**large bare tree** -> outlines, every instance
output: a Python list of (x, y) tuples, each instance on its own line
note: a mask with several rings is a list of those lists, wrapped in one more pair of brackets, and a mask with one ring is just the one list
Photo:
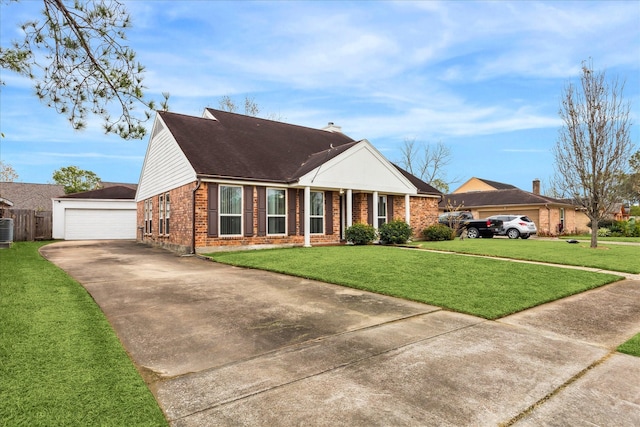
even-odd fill
[(620, 181), (627, 169), (633, 146), (630, 136), (630, 103), (623, 98), (624, 83), (616, 78), (612, 80), (607, 79), (604, 71), (594, 71), (591, 61), (582, 63), (582, 72), (579, 85), (568, 83), (563, 92), (559, 113), (563, 123), (554, 149), (556, 180), (571, 197), (581, 206), (591, 221), (591, 248), (597, 247), (598, 223), (608, 215), (613, 204), (620, 201), (621, 186)]
[(451, 153), (449, 148), (441, 142), (434, 144), (418, 144), (414, 138), (405, 138), (401, 150), (401, 157), (398, 161), (399, 165), (406, 170), (444, 193), (448, 193), (449, 189), (449, 185), (446, 180), (446, 173), (445, 168), (451, 161)]
[[(143, 81), (144, 67), (137, 61), (135, 52), (126, 43), (126, 31), (131, 25), (130, 17), (122, 2), (115, 0), (87, 0), (83, 1), (43, 0), (42, 17), (21, 24), (24, 39), (0, 47), (0, 67), (19, 73), (33, 80), (36, 94), (46, 105), (65, 115), (75, 129), (84, 129), (89, 114), (94, 114), (103, 118), (105, 132), (116, 134), (126, 139), (143, 137), (147, 133), (143, 123), (150, 118), (155, 108), (167, 109), (168, 94), (163, 94), (164, 100), (158, 105), (145, 97)], [(140, 115), (134, 110), (139, 106), (144, 107)]]

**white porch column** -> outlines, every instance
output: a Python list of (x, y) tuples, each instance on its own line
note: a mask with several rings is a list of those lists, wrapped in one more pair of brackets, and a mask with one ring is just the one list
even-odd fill
[(410, 224), (410, 196), (409, 194), (405, 194), (405, 221), (409, 226)]
[(378, 230), (378, 222), (377, 218), (378, 214), (378, 192), (374, 190), (373, 194), (373, 198), (372, 209), (373, 210), (372, 215), (373, 226), (375, 230)]
[(306, 186), (304, 189), (304, 247), (311, 247), (310, 238), (310, 187)]
[(347, 189), (346, 192), (346, 209), (347, 213), (346, 220), (347, 224), (346, 225), (347, 228), (352, 226), (353, 224), (353, 200), (352, 189)]

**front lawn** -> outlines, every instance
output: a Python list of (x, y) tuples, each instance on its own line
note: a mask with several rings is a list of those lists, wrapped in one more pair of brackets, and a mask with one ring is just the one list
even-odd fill
[(598, 248), (591, 249), (588, 242), (571, 244), (561, 240), (554, 241), (529, 239), (495, 239), (470, 239), (436, 242), (415, 242), (418, 246), (422, 248), (473, 254), (494, 256), (569, 265), (583, 266), (630, 273), (640, 273), (640, 246), (622, 245), (599, 243)]
[(638, 333), (628, 341), (618, 347), (617, 351), (624, 353), (640, 357), (640, 333)]
[[(598, 245), (601, 242), (614, 242), (635, 243), (640, 243), (640, 237), (598, 237)], [(569, 240), (572, 239), (583, 240), (589, 242), (591, 238), (591, 234), (584, 234), (580, 235), (574, 235), (560, 236), (559, 239)]]
[(13, 426), (167, 426), (163, 415), (154, 398), (138, 373), (102, 312), (84, 288), (61, 270), (40, 256), (37, 249), (45, 243), (19, 242), (9, 249), (0, 249), (0, 425)]
[(337, 246), (215, 253), (207, 255), (217, 261), (235, 265), (279, 272), (422, 302), (490, 319), (500, 317), (618, 280), (618, 276), (574, 270), (449, 254), (441, 254), (418, 250), (379, 246)]

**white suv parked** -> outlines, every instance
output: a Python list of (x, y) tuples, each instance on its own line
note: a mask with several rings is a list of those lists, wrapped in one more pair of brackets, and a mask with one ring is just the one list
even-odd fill
[(487, 218), (490, 219), (497, 219), (503, 221), (503, 225), (498, 234), (499, 235), (505, 235), (512, 239), (516, 239), (519, 237), (523, 239), (527, 239), (532, 235), (537, 234), (537, 229), (535, 223), (525, 215), (498, 215)]

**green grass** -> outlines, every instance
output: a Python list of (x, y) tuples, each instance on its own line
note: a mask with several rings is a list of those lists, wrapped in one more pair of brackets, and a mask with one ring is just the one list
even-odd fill
[[(636, 243), (640, 243), (640, 237), (598, 237), (598, 243), (603, 242), (621, 242)], [(582, 234), (584, 235), (562, 236), (558, 237), (565, 240), (572, 239), (576, 239), (581, 240), (590, 241), (592, 235), (588, 234)]]
[(141, 378), (103, 314), (85, 289), (65, 273), (41, 257), (37, 251), (44, 243), (18, 242), (10, 249), (0, 249), (0, 426), (162, 426), (167, 424), (153, 396)]
[(207, 255), (215, 260), (229, 264), (284, 273), (422, 302), (490, 319), (494, 319), (544, 303), (618, 280), (617, 276), (582, 271), (449, 254), (441, 254), (411, 249), (377, 246), (339, 246), (216, 253)]
[(422, 248), (473, 254), (486, 255), (569, 265), (583, 266), (636, 274), (640, 273), (640, 246), (605, 244), (599, 244), (597, 248), (593, 249), (589, 247), (589, 243), (570, 244), (564, 241), (508, 239), (469, 239), (461, 240), (457, 239), (452, 241), (434, 242), (415, 242)]
[(640, 357), (640, 333), (638, 333), (628, 341), (619, 346), (617, 350), (620, 352)]

